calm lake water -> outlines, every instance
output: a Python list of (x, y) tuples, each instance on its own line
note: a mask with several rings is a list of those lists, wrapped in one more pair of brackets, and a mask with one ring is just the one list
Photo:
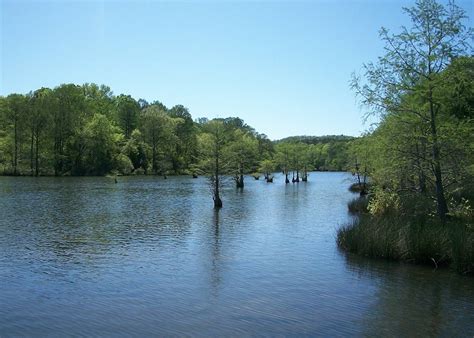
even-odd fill
[(186, 178), (122, 177), (116, 185), (110, 178), (0, 178), (0, 336), (127, 335), (199, 335), (204, 336), (281, 335), (356, 336), (474, 336), (474, 279), (460, 276), (448, 271), (356, 257), (339, 252), (335, 244), (336, 228), (351, 220), (346, 208), (347, 201), (353, 197), (347, 190), (352, 177), (344, 173), (311, 173), (309, 182), (285, 185), (281, 176), (277, 176), (273, 185), (247, 178), (244, 192), (236, 191), (230, 183), (224, 192), (224, 207), (219, 213), (214, 212), (206, 180)]

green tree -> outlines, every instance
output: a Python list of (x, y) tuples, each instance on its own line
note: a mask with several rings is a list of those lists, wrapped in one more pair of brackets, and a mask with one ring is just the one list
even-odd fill
[[(448, 212), (448, 208), (443, 181), (442, 168), (441, 145), (439, 139), (438, 117), (442, 104), (439, 97), (435, 96), (435, 91), (439, 84), (439, 76), (449, 62), (457, 56), (468, 53), (470, 48), (469, 43), (472, 38), (472, 29), (465, 29), (461, 21), (466, 17), (464, 11), (452, 3), (445, 7), (433, 0), (419, 0), (414, 7), (404, 9), (411, 19), (412, 28), (402, 27), (402, 32), (398, 34), (390, 34), (387, 29), (381, 28), (380, 35), (385, 44), (386, 54), (379, 58), (377, 63), (369, 63), (364, 65), (364, 83), (360, 77), (353, 76), (352, 86), (361, 99), (362, 104), (372, 107), (372, 113), (379, 113), (383, 116), (389, 114), (409, 113), (421, 122), (429, 125), (429, 139), (428, 145), (431, 150), (431, 162), (433, 169), (437, 206), (437, 212), (440, 218), (444, 219)], [(401, 99), (408, 93), (416, 93), (419, 102), (416, 106)]]
[(132, 133), (130, 138), (124, 146), (122, 150), (123, 154), (130, 158), (134, 170), (141, 168), (143, 169), (145, 173), (147, 172), (148, 164), (147, 152), (149, 151), (149, 147), (145, 142), (142, 134), (139, 129), (135, 129)]
[(65, 151), (69, 138), (73, 136), (76, 129), (80, 122), (81, 116), (85, 109), (85, 99), (82, 87), (74, 84), (63, 84), (53, 90), (57, 104), (52, 105), (48, 110), (52, 117), (53, 158), (54, 164), (54, 172), (56, 176), (65, 172), (68, 168), (66, 168), (68, 156)]
[(41, 161), (40, 161), (43, 143), (47, 143), (47, 135), (48, 127), (52, 118), (50, 112), (51, 109), (56, 109), (57, 102), (51, 89), (47, 88), (42, 88), (31, 94), (30, 105), (31, 108), (28, 122), (30, 133), (30, 169), (31, 175), (39, 176)]
[(221, 197), (221, 188), (223, 179), (222, 175), (227, 172), (228, 168), (227, 164), (228, 162), (225, 152), (225, 148), (228, 142), (228, 136), (223, 120), (213, 120), (206, 123), (202, 126), (203, 131), (198, 138), (199, 142), (200, 156), (201, 159), (200, 164), (201, 171), (209, 176), (209, 182), (215, 208), (219, 210), (223, 205)]
[(116, 106), (114, 103), (114, 97), (113, 93), (109, 87), (105, 85), (98, 85), (94, 83), (86, 83), (82, 85), (83, 95), (85, 99), (85, 109), (84, 113), (83, 118), (90, 120), (95, 113), (99, 113), (106, 116), (111, 120), (115, 119), (116, 113)]
[(234, 132), (229, 135), (232, 140), (226, 148), (226, 149), (230, 163), (229, 163), (237, 188), (244, 188), (244, 174), (254, 170), (257, 166), (258, 142), (252, 135), (237, 128)]
[(140, 111), (140, 107), (137, 101), (129, 95), (124, 95), (122, 94), (116, 98), (117, 121), (124, 134), (126, 139), (129, 139), (133, 130), (137, 127), (138, 120), (138, 116)]
[(151, 149), (151, 162), (153, 174), (157, 174), (160, 170), (164, 175), (167, 168), (167, 162), (170, 161), (172, 148), (173, 149), (177, 141), (176, 132), (176, 127), (183, 121), (180, 119), (170, 117), (167, 113), (155, 105), (148, 106), (150, 107), (145, 108), (141, 115), (140, 129), (142, 132), (145, 140)]
[(276, 166), (274, 161), (272, 160), (266, 159), (260, 162), (259, 171), (261, 171), (264, 175), (265, 180), (268, 182), (272, 182), (273, 179), (272, 174), (274, 171)]
[(123, 139), (123, 135), (118, 127), (114, 126), (110, 120), (104, 115), (95, 113), (90, 122), (88, 122), (84, 130), (86, 146), (86, 152), (87, 166), (89, 174), (98, 175), (105, 175), (111, 171), (116, 163), (119, 152), (119, 144)]
[(291, 169), (291, 147), (289, 143), (279, 143), (276, 147), (276, 151), (275, 160), (279, 167), (282, 171), (285, 176), (285, 183), (287, 184), (290, 182), (288, 176)]
[(169, 116), (181, 119), (182, 123), (178, 123), (176, 130), (177, 141), (175, 144), (175, 148), (172, 152), (172, 166), (175, 173), (179, 172), (188, 167), (196, 160), (197, 152), (197, 130), (188, 109), (181, 105), (176, 105), (168, 111)]
[(8, 151), (11, 160), (12, 175), (19, 175), (19, 168), (18, 168), (23, 140), (23, 136), (25, 128), (25, 123), (28, 107), (28, 100), (24, 95), (16, 94), (7, 95), (2, 111), (2, 119), (7, 131), (10, 130), (8, 143), (11, 144)]

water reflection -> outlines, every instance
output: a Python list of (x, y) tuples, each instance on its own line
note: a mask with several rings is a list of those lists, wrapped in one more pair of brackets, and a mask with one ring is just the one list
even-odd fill
[(213, 242), (212, 249), (212, 255), (211, 262), (212, 260), (211, 277), (211, 282), (214, 296), (217, 297), (221, 277), (220, 272), (221, 259), (220, 236), (219, 220), (220, 214), (219, 210), (214, 210), (212, 223), (214, 230)]
[(285, 185), (281, 175), (276, 175), (273, 185), (247, 178), (245, 190), (239, 191), (231, 184), (223, 190), (224, 208), (218, 212), (214, 211), (205, 178), (170, 177), (166, 180), (152, 177), (122, 177), (117, 184), (106, 178), (0, 178), (0, 335), (11, 336), (35, 335), (188, 335), (198, 333), (204, 335), (312, 335), (333, 336), (368, 335), (473, 336), (474, 284), (471, 280), (444, 271), (372, 260), (341, 254), (335, 246), (335, 229), (349, 220), (345, 203), (352, 197), (347, 191), (348, 175), (343, 173), (312, 173), (309, 182)]
[(366, 314), (364, 321), (364, 334), (368, 336), (380, 335), (421, 336), (433, 337), (442, 336), (451, 336), (455, 331), (460, 336), (471, 336), (474, 331), (474, 320), (473, 303), (474, 299), (472, 278), (457, 276), (446, 270), (438, 270), (428, 267), (422, 267), (373, 259), (362, 258), (351, 254), (346, 254), (346, 262), (349, 269), (357, 274), (361, 280), (374, 281), (378, 284), (374, 297), (375, 303)]

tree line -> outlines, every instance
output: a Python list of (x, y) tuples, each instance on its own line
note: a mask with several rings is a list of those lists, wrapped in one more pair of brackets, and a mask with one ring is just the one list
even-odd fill
[(158, 101), (149, 102), (123, 94), (115, 96), (108, 86), (88, 83), (82, 85), (63, 84), (53, 88), (43, 88), (24, 94), (11, 94), (0, 98), (0, 172), (4, 175), (53, 175), (58, 176), (71, 175), (75, 176), (117, 174), (142, 174), (167, 175), (173, 174), (208, 175), (216, 172), (211, 165), (219, 155), (219, 173), (234, 177), (237, 187), (243, 187), (244, 174), (253, 174), (257, 178), (261, 173), (270, 180), (275, 170), (281, 170), (294, 180), (307, 178), (306, 172), (313, 170), (345, 170), (348, 166), (348, 144), (353, 138), (336, 136), (327, 136), (319, 142), (307, 142), (296, 138), (272, 142), (265, 134), (259, 133), (238, 117), (220, 118), (210, 120), (206, 118), (193, 119), (188, 109), (181, 104), (169, 108)]

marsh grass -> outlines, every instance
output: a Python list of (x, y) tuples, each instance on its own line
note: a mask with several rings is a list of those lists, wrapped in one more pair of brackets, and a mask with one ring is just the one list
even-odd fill
[(370, 257), (378, 257), (393, 260), (399, 260), (416, 263), (433, 265), (434, 267), (449, 266), (462, 274), (474, 274), (474, 230), (470, 219), (451, 218), (444, 223), (432, 216), (426, 215), (404, 215), (391, 212), (379, 217), (362, 212), (353, 222), (339, 229), (337, 235), (337, 243), (339, 247), (350, 252)]
[(365, 184), (359, 185), (359, 183), (357, 182), (352, 184), (349, 187), (349, 191), (356, 193), (360, 193), (363, 189), (364, 187), (365, 189), (365, 191), (368, 191), (370, 189), (370, 185), (369, 183), (365, 183)]
[(361, 213), (366, 213), (368, 208), (369, 198), (365, 196), (361, 196), (353, 199), (348, 203), (348, 211), (354, 214)]

